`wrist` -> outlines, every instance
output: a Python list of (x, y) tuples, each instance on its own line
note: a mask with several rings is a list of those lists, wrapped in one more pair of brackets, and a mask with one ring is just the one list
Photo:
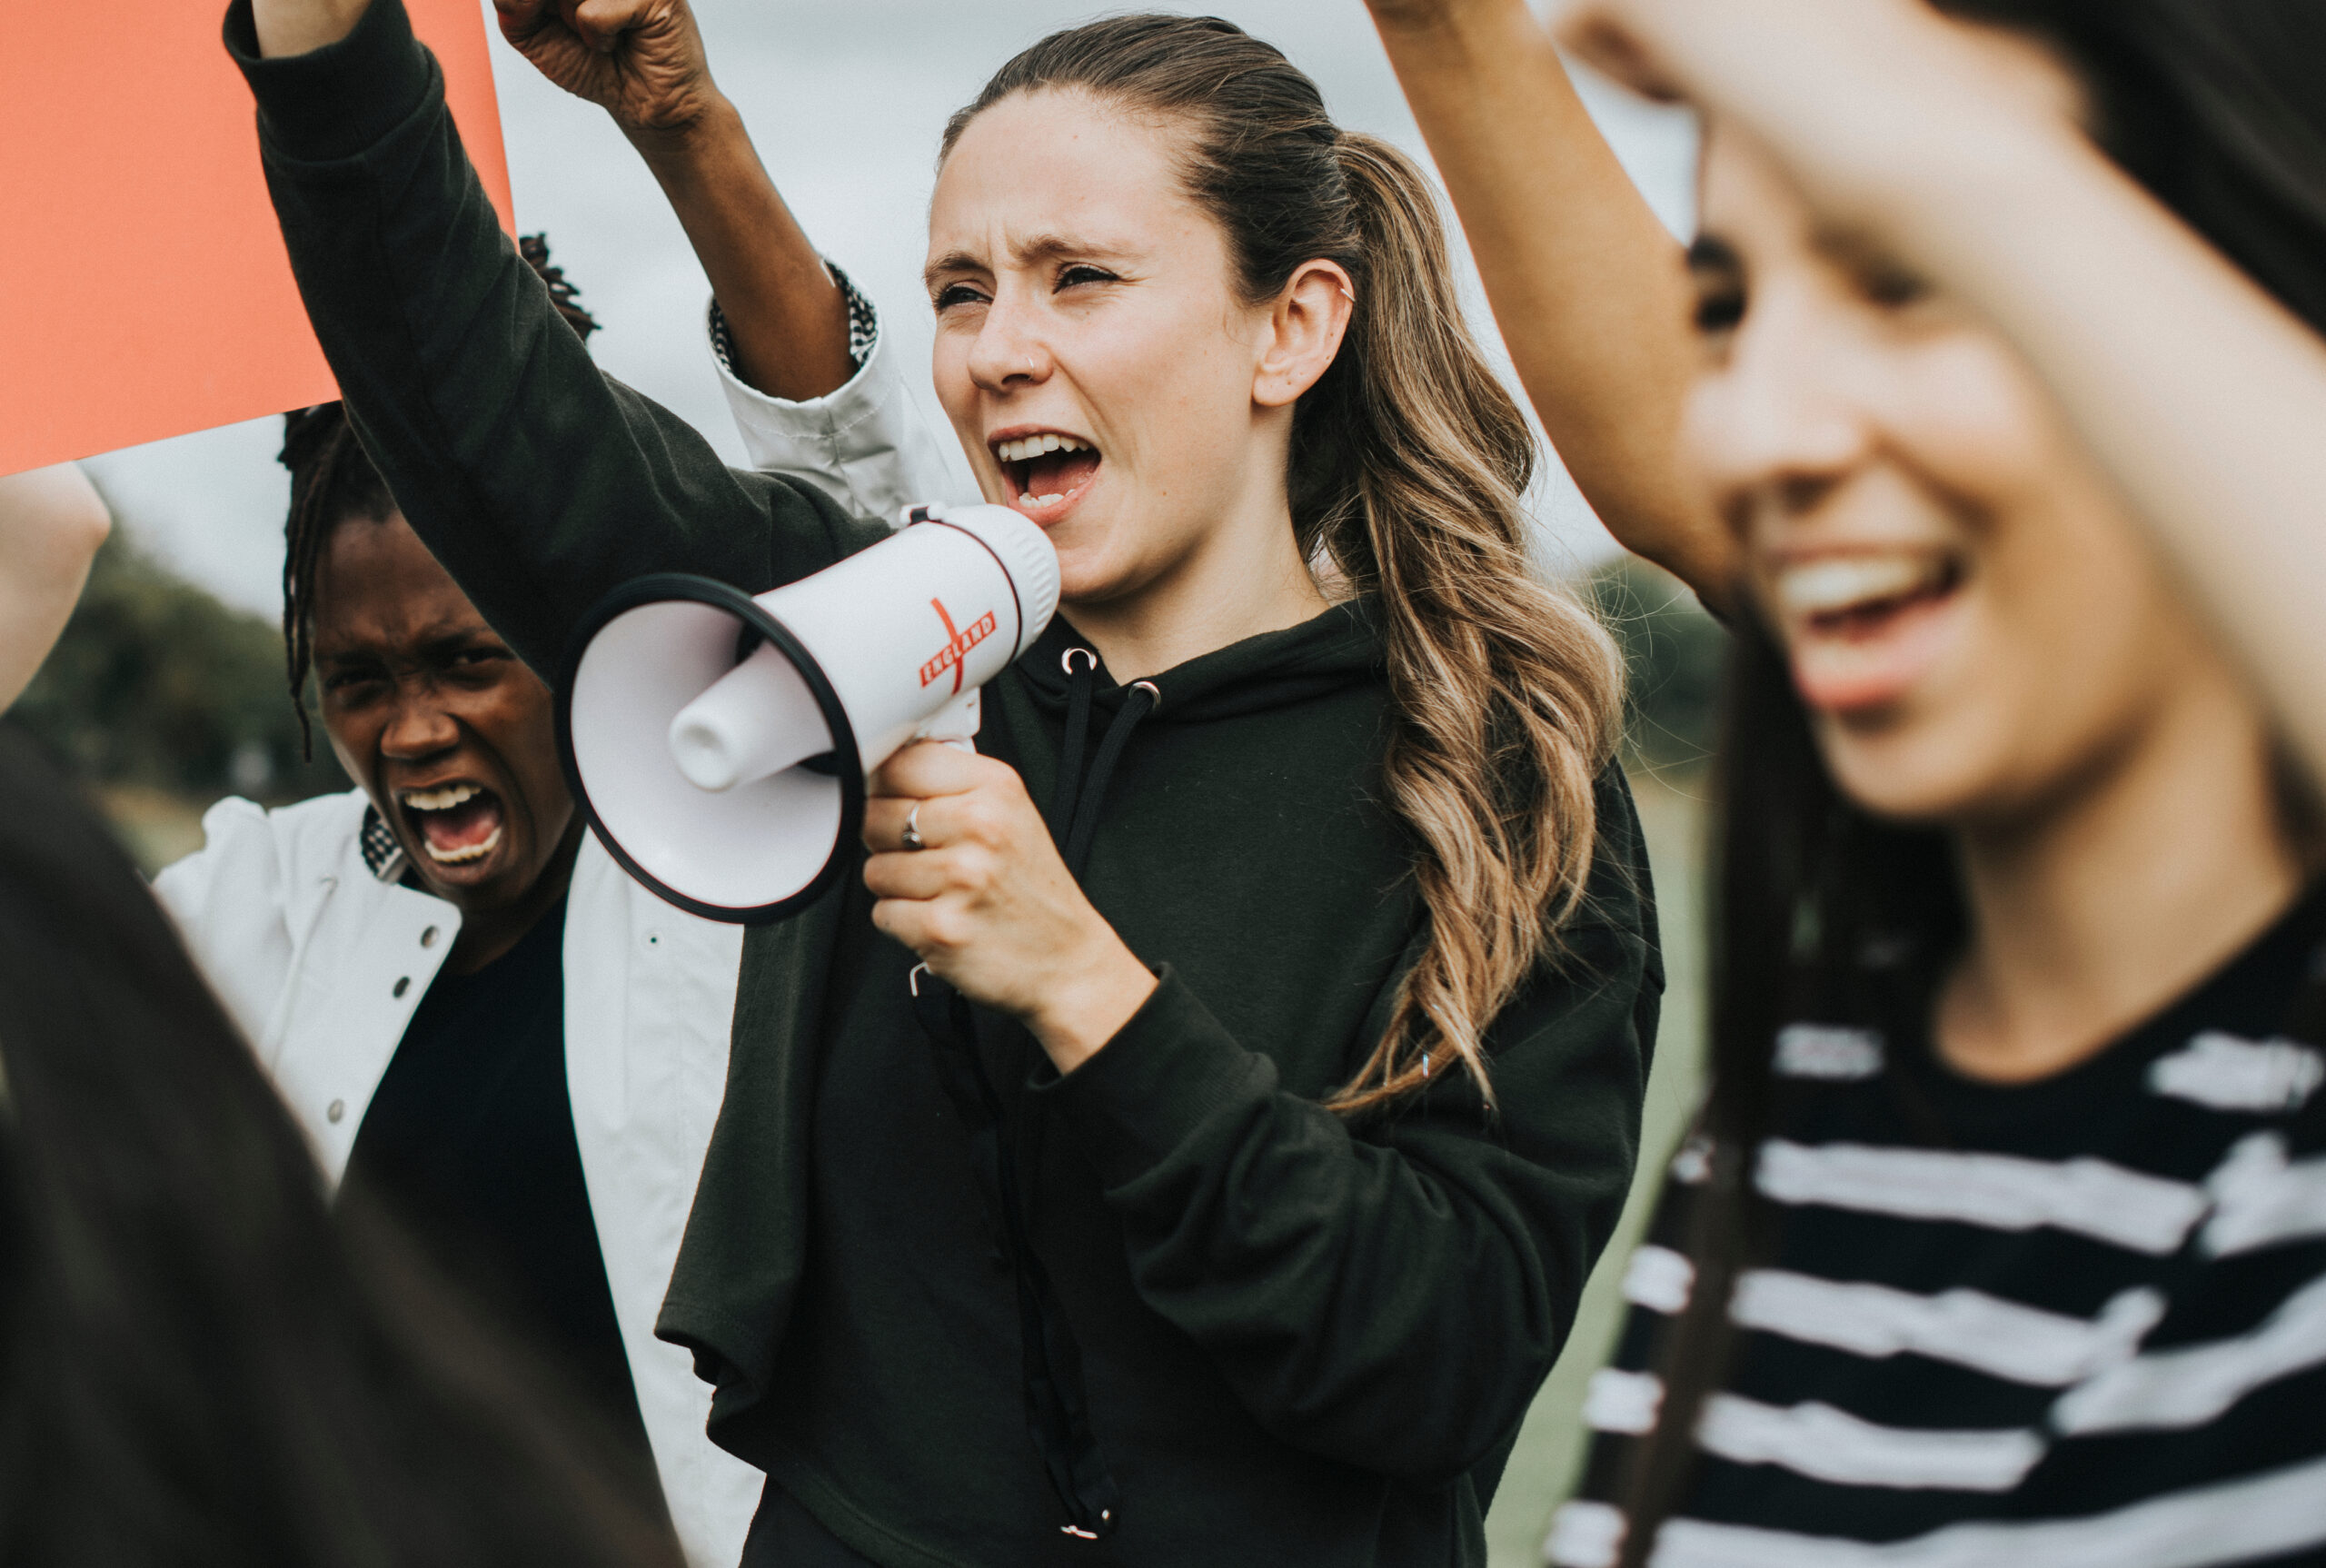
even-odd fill
[(1377, 30), (1394, 57), (1415, 63), (1452, 66), (1493, 57), (1508, 47), (1514, 27), (1536, 41), (1543, 38), (1542, 31), (1523, 0), (1368, 0)]
[(667, 184), (721, 160), (739, 144), (749, 149), (748, 134), (739, 111), (715, 86), (707, 83), (689, 104), (658, 116), (652, 124), (621, 122), (621, 130), (653, 172)]
[(1158, 986), (1157, 977), (1108, 928), (1103, 941), (1095, 943), (1087, 956), (1063, 966), (1045, 991), (1036, 1012), (1025, 1021), (1061, 1075), (1069, 1074), (1105, 1047), (1143, 1006)]
[(280, 58), (302, 55), (339, 42), (352, 32), (368, 6), (369, 0), (253, 0), (253, 22), (262, 58)]

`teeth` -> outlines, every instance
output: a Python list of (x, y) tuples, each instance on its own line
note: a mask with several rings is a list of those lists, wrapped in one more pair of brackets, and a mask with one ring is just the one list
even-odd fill
[(402, 799), (406, 806), (423, 811), (437, 811), (450, 809), (474, 798), (482, 792), (480, 787), (468, 784), (459, 784), (431, 790), (409, 790), (403, 793)]
[(1092, 450), (1089, 443), (1070, 436), (1047, 432), (1014, 441), (1007, 441), (996, 444), (994, 450), (999, 460), (1005, 462), (1025, 461), (1049, 452)]
[(1031, 508), (1050, 505), (1062, 501), (1064, 496), (1058, 494), (1038, 497), (1027, 492), (1019, 498), (1020, 504)]
[(483, 858), (497, 847), (502, 837), (502, 829), (497, 825), (486, 839), (475, 844), (451, 850), (440, 850), (433, 844), (423, 842), (423, 847), (432, 859), (440, 864), (449, 865), (464, 863)]
[(1900, 598), (1935, 585), (1942, 578), (1945, 563), (1935, 556), (1918, 553), (1827, 557), (1784, 567), (1776, 573), (1774, 586), (1779, 607), (1787, 614), (1804, 617), (1830, 615), (1868, 604)]

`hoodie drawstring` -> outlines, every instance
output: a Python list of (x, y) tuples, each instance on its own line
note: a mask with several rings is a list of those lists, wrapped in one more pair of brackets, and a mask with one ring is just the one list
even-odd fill
[[(941, 1081), (969, 1136), (972, 1162), (993, 1228), (1011, 1264), (1019, 1311), (1026, 1411), (1030, 1436), (1069, 1520), (1064, 1533), (1093, 1542), (1112, 1532), (1120, 1494), (1090, 1429), (1079, 1348), (1043, 1265), (1031, 1245), (1018, 1186), (1016, 1150), (978, 1043), (980, 1032), (1010, 1027), (1009, 1022), (979, 1009), (921, 966), (910, 977), (915, 1014), (934, 1047)], [(1083, 766), (1098, 660), (1089, 650), (1075, 646), (1062, 657), (1069, 685), (1068, 712), (1049, 825), (1070, 874), (1080, 881), (1109, 780), (1136, 727), (1160, 706), (1160, 692), (1150, 681), (1135, 682), (1104, 734), (1086, 775)]]
[[(1070, 687), (1066, 741), (1060, 756), (1057, 794), (1050, 814), (1051, 829), (1070, 875), (1080, 883), (1110, 778), (1136, 726), (1159, 707), (1160, 692), (1153, 683), (1142, 680), (1133, 684), (1102, 739), (1086, 776), (1080, 773), (1082, 744), (1087, 736), (1090, 689), (1093, 684), (1096, 660), (1081, 649), (1072, 649), (1067, 656)], [(1071, 660), (1074, 653), (1086, 652), (1088, 661), (1078, 670)]]
[(1080, 789), (1098, 657), (1088, 650), (1072, 646), (1062, 655), (1062, 664), (1069, 679), (1069, 700), (1062, 742), (1057, 763), (1057, 779), (1048, 820), (1054, 841), (1063, 849), (1069, 839), (1072, 820)]

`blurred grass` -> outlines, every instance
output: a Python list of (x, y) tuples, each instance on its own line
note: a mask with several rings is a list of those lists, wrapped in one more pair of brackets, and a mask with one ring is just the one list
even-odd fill
[(1531, 1407), (1486, 1521), (1490, 1568), (1538, 1568), (1551, 1515), (1575, 1485), (1587, 1436), (1581, 1424), (1581, 1404), (1589, 1376), (1605, 1361), (1621, 1324), (1621, 1275), (1648, 1217), (1669, 1156), (1694, 1107), (1702, 1082), (1705, 1002), (1701, 878), (1704, 785), (1694, 772), (1634, 768), (1630, 776), (1647, 838), (1667, 970), (1667, 986), (1645, 1112), (1639, 1173), (1621, 1222), (1585, 1292), (1567, 1347)]

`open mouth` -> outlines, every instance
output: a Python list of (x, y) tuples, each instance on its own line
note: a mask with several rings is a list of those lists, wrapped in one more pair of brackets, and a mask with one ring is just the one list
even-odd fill
[(1039, 524), (1058, 521), (1093, 482), (1102, 463), (1102, 453), (1088, 441), (1059, 432), (1036, 432), (989, 443), (1010, 491), (1012, 507)]
[(1944, 650), (1947, 629), (1955, 619), (1944, 612), (1956, 600), (1964, 579), (1963, 561), (1951, 551), (1916, 548), (1819, 555), (1779, 562), (1765, 579), (1770, 600), (1783, 627), (1798, 690), (1814, 707), (1836, 712), (1894, 701), (1933, 666)]
[(439, 866), (458, 867), (483, 860), (498, 848), (503, 837), (504, 811), (501, 799), (493, 792), (472, 782), (456, 782), (422, 789), (399, 790), (398, 802), (429, 858)]

